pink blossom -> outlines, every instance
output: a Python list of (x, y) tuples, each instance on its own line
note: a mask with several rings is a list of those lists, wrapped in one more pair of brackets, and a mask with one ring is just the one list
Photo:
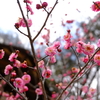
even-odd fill
[(56, 57), (54, 56), (50, 56), (50, 63), (55, 63), (56, 61)]
[(50, 77), (52, 73), (53, 72), (49, 69), (44, 69), (42, 73), (42, 76), (45, 78), (50, 78)]
[(43, 68), (44, 68), (44, 61), (42, 60), (38, 62), (38, 67)]
[(30, 0), (24, 0), (25, 4), (26, 3), (32, 4), (32, 1)]
[(53, 43), (53, 47), (57, 48), (61, 46), (59, 45), (61, 45), (59, 41), (57, 41)]
[(89, 58), (86, 54), (86, 57), (82, 57), (81, 59), (84, 63), (88, 62)]
[(99, 66), (100, 64), (100, 54), (96, 54), (94, 57), (94, 62), (96, 62)]
[(42, 5), (43, 8), (45, 8), (49, 5), (48, 4), (47, 2), (43, 2)]
[(0, 52), (0, 59), (2, 59), (3, 58), (5, 53), (3, 49), (1, 49)]
[(45, 49), (45, 54), (49, 56), (54, 56), (57, 52), (57, 50), (52, 46), (49, 47)]
[(83, 47), (83, 53), (87, 55), (90, 55), (95, 52), (93, 51), (95, 50), (93, 45), (90, 45), (90, 43), (86, 44), (84, 44)]
[(9, 56), (9, 60), (12, 62), (14, 62), (17, 57), (18, 57), (18, 51), (19, 53), (18, 49), (15, 53), (13, 53)]
[(69, 24), (74, 22), (74, 20), (68, 20), (65, 22)]
[(76, 50), (78, 53), (82, 53), (83, 49), (84, 42), (80, 41), (79, 40), (76, 44), (77, 49)]
[(22, 79), (25, 84), (29, 83), (31, 80), (31, 79), (30, 75), (26, 74), (22, 76)]
[(21, 62), (21, 67), (23, 68), (27, 68), (28, 66), (27, 67), (27, 62), (25, 60), (22, 64)]
[(92, 88), (90, 88), (89, 91), (93, 96), (94, 94), (95, 92), (96, 94), (96, 89)]
[(66, 41), (65, 46), (64, 44), (64, 49), (69, 49), (72, 45), (70, 41)]
[(13, 66), (19, 68), (21, 67), (21, 62), (20, 61), (15, 59)]
[[(26, 27), (26, 23), (25, 23), (23, 18), (19, 18), (17, 23), (14, 25), (17, 25), (18, 28), (22, 26), (22, 27)], [(28, 26), (29, 27), (33, 26), (32, 25), (32, 20), (30, 19), (26, 19)]]
[(96, 12), (100, 11), (100, 1), (98, 1), (94, 2), (94, 3), (91, 7), (92, 10)]
[(23, 88), (19, 88), (19, 90), (21, 93), (24, 92), (28, 91), (28, 87), (26, 86), (21, 87)]
[(24, 85), (23, 79), (19, 78), (15, 78), (14, 83), (13, 81), (14, 86), (18, 88), (22, 88)]
[(52, 93), (52, 96), (50, 97), (55, 98), (59, 95), (56, 93)]
[(15, 71), (11, 73), (11, 76), (14, 77), (16, 76), (16, 72)]
[(77, 73), (78, 71), (78, 69), (74, 67), (73, 66), (71, 70), (73, 73)]
[(8, 75), (11, 71), (13, 68), (10, 64), (6, 66), (4, 71), (5, 75)]
[(83, 86), (82, 89), (83, 92), (86, 93), (88, 92), (89, 88), (88, 86)]
[(31, 15), (35, 14), (34, 13), (32, 10), (32, 8), (28, 5), (26, 7), (29, 12), (30, 10)]
[(42, 88), (37, 88), (35, 91), (36, 94), (38, 95), (42, 95), (43, 93)]
[(70, 41), (71, 37), (72, 37), (69, 31), (65, 36), (64, 34), (64, 40), (66, 41)]

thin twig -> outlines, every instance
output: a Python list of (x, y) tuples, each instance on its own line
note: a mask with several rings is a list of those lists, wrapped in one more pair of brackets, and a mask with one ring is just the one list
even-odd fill
[(78, 63), (79, 70), (80, 69), (81, 69), (80, 65), (79, 58), (76, 52), (72, 46), (71, 47), (71, 48), (73, 51), (77, 59)]

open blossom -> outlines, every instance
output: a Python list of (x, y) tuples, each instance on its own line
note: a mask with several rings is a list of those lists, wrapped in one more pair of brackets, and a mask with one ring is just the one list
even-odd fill
[(96, 54), (94, 57), (94, 62), (96, 62), (99, 66), (100, 64), (100, 54)]
[(24, 85), (23, 79), (19, 78), (16, 78), (13, 83), (15, 87), (20, 88), (22, 88)]
[(2, 59), (3, 58), (5, 53), (3, 49), (1, 49), (0, 52), (0, 59)]
[(100, 1), (98, 1), (94, 2), (94, 3), (91, 7), (92, 10), (96, 12), (99, 11), (100, 11)]
[[(22, 27), (26, 27), (26, 24), (23, 18), (19, 18), (17, 23), (15, 23), (15, 27), (18, 28), (22, 26)], [(28, 26), (29, 27), (33, 26), (32, 25), (32, 20), (30, 19), (26, 19)]]
[(16, 52), (11, 54), (9, 57), (9, 61), (14, 62), (17, 57), (18, 57), (18, 52), (20, 51), (16, 50)]
[(25, 84), (29, 83), (31, 80), (31, 79), (30, 75), (26, 74), (22, 76), (22, 79)]
[(50, 77), (52, 73), (53, 72), (49, 69), (44, 69), (42, 73), (42, 76), (45, 78), (50, 78)]
[(8, 75), (11, 71), (13, 68), (10, 64), (6, 66), (4, 71), (5, 75)]
[(35, 91), (36, 94), (38, 95), (42, 95), (43, 93), (42, 88), (37, 88)]
[(66, 41), (70, 41), (71, 37), (72, 37), (70, 33), (71, 32), (67, 32), (66, 36), (65, 34), (64, 37), (65, 42)]
[(56, 54), (57, 50), (52, 46), (49, 47), (45, 49), (45, 54), (49, 56), (54, 56)]
[(86, 44), (84, 44), (83, 47), (83, 53), (87, 55), (90, 55), (95, 52), (93, 51), (95, 50), (93, 45), (90, 45), (90, 43)]
[(43, 68), (44, 68), (44, 61), (42, 60), (38, 62), (38, 67)]
[(90, 88), (89, 91), (93, 96), (94, 94), (95, 92), (96, 94), (96, 89), (92, 88)]
[(79, 53), (83, 53), (87, 55), (90, 55), (94, 53), (94, 49), (95, 50), (93, 45), (90, 45), (90, 43), (87, 44), (81, 41), (80, 41), (76, 43), (76, 47), (78, 48), (75, 50)]

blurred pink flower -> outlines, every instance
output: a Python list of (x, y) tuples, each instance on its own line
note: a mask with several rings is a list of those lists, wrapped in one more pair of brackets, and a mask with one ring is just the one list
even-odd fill
[(41, 88), (37, 88), (35, 91), (36, 94), (38, 95), (42, 95), (43, 93), (42, 89)]
[(8, 75), (11, 71), (13, 68), (10, 64), (6, 66), (4, 71), (5, 75)]
[(95, 1), (97, 2), (92, 2), (94, 3), (91, 7), (92, 10), (96, 12), (100, 11), (100, 1)]
[(0, 59), (2, 59), (3, 58), (5, 53), (3, 49), (1, 49), (0, 52)]
[(49, 56), (54, 56), (57, 52), (57, 50), (52, 46), (49, 47), (45, 49), (45, 54)]
[(50, 78), (50, 77), (52, 73), (53, 72), (49, 69), (44, 69), (42, 73), (42, 76), (45, 78)]
[(22, 79), (25, 84), (29, 83), (31, 80), (31, 79), (30, 75), (26, 74), (22, 76)]
[(94, 62), (96, 62), (99, 66), (100, 64), (100, 54), (96, 54), (94, 57)]
[(22, 88), (24, 85), (23, 79), (19, 78), (15, 78), (14, 82), (13, 83), (14, 86), (18, 88)]

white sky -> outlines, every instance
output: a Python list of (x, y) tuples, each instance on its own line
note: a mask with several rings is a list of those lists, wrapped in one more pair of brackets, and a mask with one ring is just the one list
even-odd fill
[[(62, 18), (64, 17), (64, 13), (68, 14), (67, 15), (66, 20), (69, 19), (75, 19), (80, 20), (78, 21), (84, 20), (85, 17), (90, 16), (90, 17), (95, 15), (96, 13), (91, 10), (90, 8), (93, 1), (93, 0), (57, 0), (61, 2), (56, 6), (56, 11), (55, 15), (56, 19), (59, 19), (59, 17)], [(22, 17), (20, 16), (20, 12), (17, 4), (17, 0), (1, 0), (0, 3), (0, 28), (10, 30), (10, 29), (15, 30), (15, 28), (13, 26), (15, 22), (16, 22), (18, 17)], [(35, 4), (40, 2), (38, 1), (40, 0), (33, 0), (33, 5), (32, 3), (33, 9), (33, 10), (35, 13), (33, 16), (32, 14), (33, 18), (36, 14), (37, 12), (35, 8)], [(55, 0), (52, 0), (52, 3), (51, 0), (45, 0), (46, 1), (49, 2), (49, 6), (53, 6), (51, 5), (53, 4)], [(79, 12), (75, 9), (79, 9), (80, 10), (80, 14)], [(40, 16), (35, 17), (38, 18), (36, 17), (40, 18)], [(70, 4), (67, 3), (70, 2)], [(24, 0), (19, 0), (22, 1)], [(41, 0), (43, 1), (44, 1), (44, 0)], [(95, 1), (97, 0), (94, 0)], [(36, 23), (36, 20), (35, 21)]]
[[(63, 19), (64, 21), (69, 20), (76, 20), (80, 22), (81, 21), (85, 20), (85, 18), (90, 17), (92, 17), (98, 13), (92, 11), (90, 8), (93, 3), (93, 0), (62, 0), (58, 0), (59, 2), (56, 7), (55, 10), (54, 9), (52, 16), (53, 14), (53, 19), (49, 21), (56, 23), (53, 25), (55, 26), (54, 29), (57, 30), (58, 30), (57, 37), (60, 33), (61, 35), (62, 29), (60, 28), (61, 26), (61, 20)], [(1, 0), (0, 3), (0, 29), (1, 29), (5, 32), (9, 31), (10, 30), (17, 32), (17, 31), (14, 26), (14, 23), (17, 21), (18, 17), (21, 17), (20, 11), (18, 6), (17, 4), (17, 0)], [(41, 10), (36, 10), (35, 5), (41, 1), (38, 0), (33, 0), (33, 3), (31, 7), (33, 8), (34, 14), (35, 15), (31, 15), (31, 17), (33, 20), (32, 33), (34, 29), (38, 31), (40, 28), (44, 21), (43, 19), (44, 19), (46, 15), (45, 15), (46, 13)], [(55, 0), (40, 0), (44, 2), (44, 1), (48, 2), (48, 7), (52, 7), (55, 2)], [(65, 12), (68, 15), (66, 16), (65, 17)], [(23, 0), (20, 0), (20, 2), (23, 2)], [(25, 5), (23, 5), (23, 8), (25, 8)], [(77, 9), (81, 12), (79, 12), (75, 9)], [(27, 40), (23, 40), (24, 43)], [(56, 37), (56, 35), (52, 35), (55, 37)], [(94, 0), (95, 1), (97, 0)], [(51, 32), (52, 34), (52, 31)]]

